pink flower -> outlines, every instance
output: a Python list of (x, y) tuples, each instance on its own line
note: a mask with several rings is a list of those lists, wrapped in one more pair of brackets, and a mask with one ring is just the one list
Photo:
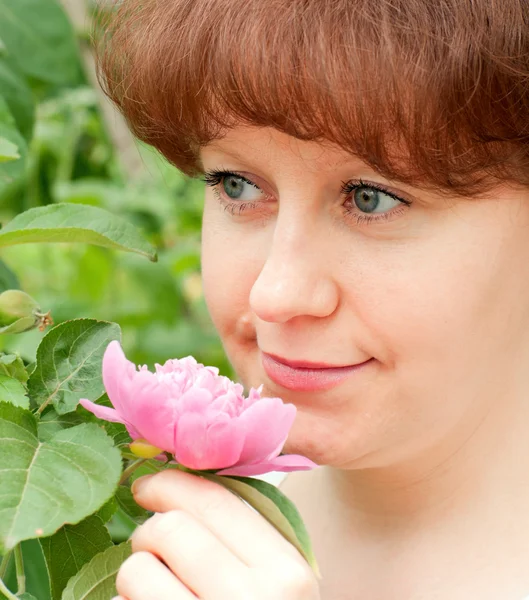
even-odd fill
[(103, 360), (103, 379), (107, 394), (114, 408), (105, 407), (84, 399), (80, 400), (81, 405), (98, 417), (107, 421), (123, 423), (134, 440), (143, 438), (149, 443), (173, 455), (177, 462), (193, 470), (219, 469), (218, 475), (252, 476), (272, 471), (291, 471), (312, 469), (318, 465), (299, 455), (280, 455), (296, 414), (296, 406), (284, 403), (280, 398), (260, 398), (261, 389), (251, 389), (248, 397), (244, 398), (242, 386), (218, 374), (218, 369), (201, 365), (191, 356), (178, 360), (169, 360), (162, 366), (156, 364), (156, 373), (151, 373), (145, 365), (139, 369), (125, 357), (118, 341), (112, 341), (106, 349)]

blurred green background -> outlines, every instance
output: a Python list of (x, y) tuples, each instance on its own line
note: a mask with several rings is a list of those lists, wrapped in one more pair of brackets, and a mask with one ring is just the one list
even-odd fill
[[(208, 315), (203, 298), (200, 273), (200, 235), (203, 183), (183, 176), (154, 151), (136, 142), (96, 84), (90, 35), (95, 7), (87, 0), (0, 0), (0, 136), (18, 147), (20, 160), (0, 163), (0, 222), (4, 225), (24, 210), (60, 202), (81, 203), (101, 207), (134, 223), (157, 248), (159, 261), (155, 264), (140, 256), (81, 244), (26, 244), (3, 249), (0, 255), (0, 289), (21, 288), (36, 299), (44, 312), (50, 310), (55, 323), (75, 318), (87, 317), (116, 322), (122, 327), (124, 351), (133, 362), (151, 366), (155, 363), (192, 354), (202, 363), (218, 366), (223, 374), (233, 375)], [(49, 600), (47, 576), (39, 543), (33, 540), (22, 543), (29, 591), (40, 600)], [(19, 352), (26, 363), (34, 362), (37, 347), (45, 333), (35, 330), (23, 334), (0, 336), (0, 351)], [(126, 539), (136, 525), (119, 509), (108, 525), (115, 543)], [(14, 587), (14, 566), (9, 565), (6, 582)]]
[[(123, 330), (123, 346), (131, 361), (148, 365), (191, 354), (204, 363), (218, 366), (225, 375), (232, 374), (205, 308), (200, 279), (200, 232), (203, 183), (184, 177), (151, 149), (135, 142), (103, 96), (95, 82), (92, 54), (89, 41), (93, 6), (85, 0), (0, 0), (0, 133), (18, 145), (22, 158), (18, 161), (0, 164), (0, 221), (4, 224), (26, 209), (58, 202), (82, 203), (102, 207), (133, 222), (158, 249), (159, 263), (152, 263), (139, 256), (86, 245), (36, 244), (15, 246), (1, 251), (0, 277), (5, 287), (19, 287), (37, 299), (44, 311), (50, 310), (55, 323), (74, 318), (87, 317), (117, 322)], [(0, 337), (0, 350), (18, 351), (26, 361), (33, 362), (38, 344), (44, 334), (36, 330), (25, 334)]]

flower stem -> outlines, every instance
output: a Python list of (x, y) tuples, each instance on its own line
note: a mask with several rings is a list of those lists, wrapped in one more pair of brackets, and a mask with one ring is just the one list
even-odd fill
[(0, 593), (1, 593), (9, 600), (19, 600), (19, 598), (11, 592), (9, 590), (5, 585), (2, 579), (0, 577)]
[(4, 578), (7, 571), (10, 560), (12, 555), (12, 551), (8, 551), (4, 556), (1, 563), (0, 564), (0, 579)]
[(142, 458), (135, 461), (128, 466), (123, 472), (121, 477), (119, 481), (119, 486), (125, 483), (133, 472), (149, 459)]
[(26, 580), (24, 568), (24, 564), (21, 546), (19, 543), (15, 548), (14, 551), (16, 569), (17, 583), (18, 588), (17, 595), (21, 595), (25, 592), (26, 584)]

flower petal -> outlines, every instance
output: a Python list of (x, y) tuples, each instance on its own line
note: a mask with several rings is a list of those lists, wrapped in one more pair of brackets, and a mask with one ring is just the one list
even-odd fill
[(207, 421), (205, 415), (198, 413), (192, 412), (183, 414), (178, 421), (177, 427), (175, 432), (174, 455), (177, 462), (189, 468), (198, 470), (207, 469), (207, 449)]
[(179, 420), (176, 433), (175, 452), (176, 461), (186, 466), (197, 470), (212, 469), (219, 469), (234, 465), (239, 459), (245, 438), (245, 433), (237, 421), (226, 417), (220, 419), (221, 415), (213, 415), (214, 423), (209, 420), (212, 415), (208, 414), (200, 414), (196, 413), (184, 413)]
[(109, 343), (104, 353), (102, 371), (104, 386), (109, 398), (116, 410), (122, 414), (125, 414), (124, 410), (126, 402), (126, 398), (123, 388), (133, 371), (137, 370), (131, 362), (127, 360), (119, 342), (115, 340)]
[(111, 422), (120, 423), (126, 425), (128, 424), (119, 413), (115, 409), (100, 405), (86, 399), (81, 399), (79, 402), (84, 408), (92, 413), (97, 417), (103, 420)]
[(274, 471), (289, 472), (303, 470), (310, 470), (319, 466), (309, 459), (300, 455), (283, 455), (275, 458), (275, 459), (253, 464), (240, 465), (217, 471), (216, 475), (243, 476), (254, 476), (263, 474)]
[(148, 371), (139, 371), (135, 376), (128, 393), (130, 397), (122, 399), (127, 403), (125, 410), (126, 417), (149, 443), (173, 454), (174, 448), (174, 431), (179, 418), (177, 400), (170, 396), (168, 386), (158, 382), (156, 376)]
[(278, 454), (282, 448), (294, 421), (296, 414), (296, 407), (291, 404), (284, 404), (280, 398), (261, 398), (240, 415), (237, 420), (246, 433), (246, 440), (238, 464), (252, 464), (263, 461), (270, 457), (273, 450)]
[(207, 433), (207, 449), (206, 460), (207, 466), (202, 468), (211, 469), (218, 469), (234, 465), (239, 461), (245, 439), (245, 433), (236, 420), (229, 420), (224, 422), (219, 422), (209, 425)]

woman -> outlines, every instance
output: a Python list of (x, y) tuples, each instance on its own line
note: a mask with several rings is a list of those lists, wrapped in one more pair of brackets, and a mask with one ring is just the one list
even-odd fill
[(131, 600), (200, 599), (367, 600), (521, 600), (529, 591), (529, 2), (523, 0), (122, 0), (102, 39), (101, 65), (106, 88), (140, 138), (156, 147), (185, 174), (203, 177), (207, 183), (203, 227), (203, 279), (208, 308), (232, 364), (245, 386), (264, 384), (266, 393), (296, 404), (299, 413), (284, 451), (306, 455), (323, 467), (289, 475), (282, 488), (300, 510), (310, 533), (323, 578), (318, 582), (296, 551), (258, 515), (222, 489), (182, 473), (164, 473), (135, 486), (136, 500), (158, 514), (134, 534), (134, 553), (118, 574), (119, 597)]

